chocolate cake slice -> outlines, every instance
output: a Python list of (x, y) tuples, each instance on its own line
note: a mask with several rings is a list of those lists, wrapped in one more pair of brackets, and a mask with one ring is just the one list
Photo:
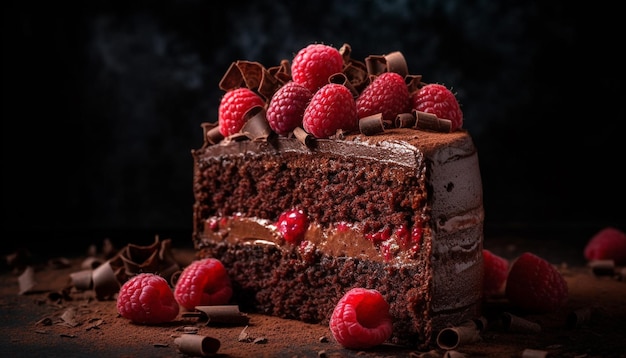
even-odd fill
[[(424, 346), (430, 343), (438, 330), (480, 316), (482, 293), (483, 200), (477, 151), (469, 133), (464, 130), (442, 133), (412, 128), (393, 128), (374, 135), (348, 134), (326, 139), (299, 140), (295, 137), (271, 136), (262, 141), (238, 137), (215, 142), (209, 139), (213, 124), (204, 124), (204, 146), (192, 151), (194, 163), (193, 182), (193, 239), (199, 258), (214, 257), (222, 261), (231, 276), (235, 293), (232, 299), (244, 310), (314, 323), (327, 324), (336, 304), (345, 292), (354, 287), (372, 288), (380, 291), (390, 305), (393, 323), (392, 343), (414, 346)], [(303, 210), (310, 222), (303, 239), (295, 244), (286, 240), (277, 229), (276, 223), (281, 213), (293, 209)]]

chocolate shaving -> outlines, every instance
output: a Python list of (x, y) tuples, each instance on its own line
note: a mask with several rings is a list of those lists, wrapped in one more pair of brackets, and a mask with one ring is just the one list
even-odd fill
[(419, 129), (424, 129), (439, 132), (449, 133), (451, 130), (451, 121), (447, 119), (439, 119), (436, 115), (421, 111), (413, 110), (412, 112), (416, 118), (416, 122), (415, 127)]
[(161, 241), (157, 235), (154, 243), (146, 246), (141, 246), (133, 244), (129, 244), (121, 250), (113, 257), (92, 270), (84, 270), (70, 274), (70, 281), (76, 288), (84, 290), (93, 288), (96, 294), (97, 298), (101, 300), (111, 298), (118, 292), (121, 285), (131, 277), (143, 272), (149, 272), (157, 274), (168, 280), (177, 272), (180, 271), (180, 267), (175, 260), (171, 250), (171, 239)]
[(30, 291), (35, 287), (37, 283), (35, 280), (35, 272), (33, 266), (27, 266), (22, 274), (18, 277), (19, 291), (19, 295), (22, 295)]
[(97, 267), (92, 273), (93, 286), (96, 296), (99, 300), (103, 300), (111, 298), (118, 292), (121, 286), (117, 278), (116, 274), (111, 265), (110, 261), (108, 261), (103, 264)]
[(398, 51), (396, 51), (382, 56), (376, 55), (370, 55), (365, 60), (367, 70), (370, 75), (379, 75), (385, 72), (395, 72), (404, 77), (408, 75), (408, 67), (405, 59), (402, 53)]
[(538, 324), (512, 314), (507, 312), (503, 312), (501, 316), (501, 321), (505, 330), (510, 332), (527, 333), (537, 333), (541, 332), (541, 326)]
[(206, 325), (213, 324), (245, 325), (249, 324), (249, 317), (239, 311), (239, 307), (236, 305), (213, 305), (211, 306), (196, 306), (195, 309), (203, 314), (208, 320)]
[(359, 128), (361, 133), (368, 136), (373, 135), (384, 132), (384, 124), (381, 112), (376, 114), (372, 115), (359, 119)]
[(569, 328), (579, 328), (590, 321), (594, 312), (594, 310), (590, 307), (585, 307), (573, 311), (568, 314), (566, 318), (566, 326)]
[(448, 350), (454, 349), (462, 345), (476, 342), (481, 339), (479, 330), (474, 326), (462, 325), (460, 326), (443, 328), (438, 334), (436, 340), (437, 343), (440, 348)]
[(384, 56), (386, 64), (387, 70), (389, 72), (395, 72), (399, 74), (403, 77), (405, 77), (409, 74), (408, 67), (406, 60), (403, 54), (398, 51), (394, 51)]
[(280, 61), (280, 65), (268, 68), (269, 74), (274, 77), (283, 84), (288, 82), (292, 80), (291, 75), (291, 65), (289, 61), (285, 59)]
[(308, 147), (311, 147), (314, 143), (315, 139), (314, 136), (308, 133), (303, 129), (300, 127), (296, 127), (293, 131), (293, 133), (296, 139), (297, 139), (303, 144)]
[(359, 93), (349, 80), (347, 76), (343, 73), (338, 73), (331, 75), (329, 78), (329, 83), (333, 83), (342, 85), (348, 88), (352, 94), (354, 98), (358, 97)]
[(244, 115), (244, 120), (245, 122), (241, 130), (244, 135), (253, 141), (267, 141), (267, 140), (273, 132), (270, 127), (266, 117), (266, 112), (264, 108), (259, 106), (255, 106), (247, 111)]
[(208, 122), (202, 124), (202, 128), (205, 135), (204, 135), (206, 142), (212, 145), (216, 144), (222, 141), (224, 138), (219, 128), (218, 123), (214, 122)]
[(408, 74), (410, 75), (405, 76), (405, 82), (407, 85), (410, 94), (417, 90), (422, 86), (421, 79), (422, 79), (422, 75), (412, 75)]
[(414, 128), (417, 121), (415, 116), (411, 113), (401, 113), (396, 116), (394, 124), (396, 128)]
[(245, 83), (243, 76), (238, 66), (237, 62), (232, 62), (225, 74), (223, 76), (219, 83), (219, 88), (226, 92), (240, 87)]
[(615, 264), (614, 260), (594, 260), (587, 263), (591, 268), (594, 275), (599, 276), (611, 276), (615, 274)]
[(540, 350), (532, 349), (527, 348), (522, 351), (521, 357), (524, 358), (544, 358), (548, 356), (548, 352), (544, 350)]
[(258, 62), (240, 60), (232, 63), (219, 84), (221, 90), (228, 91), (245, 86), (249, 89), (257, 93), (265, 98), (265, 100), (269, 100), (277, 89), (282, 85), (282, 82), (270, 74), (268, 70), (263, 65)]
[(193, 356), (209, 356), (215, 354), (219, 350), (221, 343), (217, 338), (194, 334), (182, 334), (181, 336), (174, 339), (174, 342), (180, 352), (186, 355)]

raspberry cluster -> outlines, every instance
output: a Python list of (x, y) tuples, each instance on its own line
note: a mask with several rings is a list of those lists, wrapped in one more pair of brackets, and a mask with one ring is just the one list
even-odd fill
[(350, 66), (340, 51), (332, 46), (316, 43), (307, 46), (298, 51), (291, 62), (289, 77), (284, 82), (268, 99), (266, 104), (261, 95), (246, 87), (228, 89), (220, 102), (218, 121), (221, 134), (227, 136), (237, 133), (249, 118), (245, 114), (255, 107), (260, 106), (266, 108), (266, 117), (269, 127), (277, 134), (287, 136), (297, 127), (301, 127), (307, 132), (317, 138), (328, 138), (340, 131), (354, 131), (359, 129), (359, 120), (379, 113), (387, 127), (400, 114), (415, 111), (425, 112), (450, 121), (450, 131), (462, 128), (463, 114), (455, 96), (446, 86), (439, 84), (421, 84), (415, 88), (409, 85), (408, 75), (388, 70), (372, 76), (368, 83), (360, 92), (349, 83), (338, 83), (337, 78), (343, 78), (344, 70)]

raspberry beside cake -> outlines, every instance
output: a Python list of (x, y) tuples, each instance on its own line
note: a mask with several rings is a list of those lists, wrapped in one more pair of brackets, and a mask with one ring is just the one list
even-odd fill
[[(194, 160), (193, 187), (194, 196), (193, 239), (199, 258), (214, 257), (222, 261), (232, 280), (234, 293), (233, 300), (245, 311), (251, 311), (309, 322), (327, 324), (335, 306), (344, 293), (355, 287), (377, 289), (389, 304), (394, 325), (390, 342), (412, 346), (428, 345), (438, 330), (479, 316), (482, 297), (482, 258), (483, 224), (482, 189), (477, 152), (470, 135), (463, 128), (444, 133), (416, 128), (393, 128), (387, 124), (377, 134), (367, 135), (354, 131), (339, 132), (328, 138), (318, 138), (282, 135), (265, 131), (259, 136), (250, 136), (251, 128), (243, 128), (241, 133), (215, 139), (216, 125), (206, 123), (204, 127), (204, 146), (191, 152)], [(299, 227), (305, 230), (293, 237), (282, 228)], [(255, 117), (263, 119), (265, 112), (257, 109)], [(298, 212), (286, 219), (280, 214)]]

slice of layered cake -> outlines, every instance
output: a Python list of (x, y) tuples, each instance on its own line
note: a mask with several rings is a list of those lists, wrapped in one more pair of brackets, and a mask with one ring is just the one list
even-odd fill
[[(267, 124), (266, 104), (247, 110), (245, 124), (235, 134), (219, 133), (221, 123), (204, 123), (204, 146), (191, 152), (194, 160), (193, 187), (195, 201), (193, 209), (193, 239), (199, 258), (214, 257), (222, 261), (232, 280), (235, 301), (243, 310), (327, 325), (338, 300), (351, 288), (360, 287), (378, 290), (389, 304), (393, 324), (392, 343), (419, 346), (429, 345), (438, 330), (480, 316), (483, 268), (482, 263), (483, 221), (482, 189), (477, 152), (470, 135), (462, 128), (451, 129), (450, 121), (413, 109), (400, 113), (391, 124), (382, 113), (356, 119), (358, 129), (338, 130), (326, 138), (314, 135), (298, 126), (287, 134), (278, 134)], [(292, 78), (288, 70), (282, 75), (260, 68), (279, 85), (263, 97), (267, 105), (275, 92)], [(361, 94), (347, 63), (344, 47), (343, 77), (357, 94)], [(369, 70), (369, 76), (359, 76), (370, 84), (377, 76)], [(395, 67), (388, 62), (381, 72), (391, 71)], [(382, 61), (391, 61), (391, 57), (382, 57)], [(253, 92), (262, 93), (258, 85)]]

